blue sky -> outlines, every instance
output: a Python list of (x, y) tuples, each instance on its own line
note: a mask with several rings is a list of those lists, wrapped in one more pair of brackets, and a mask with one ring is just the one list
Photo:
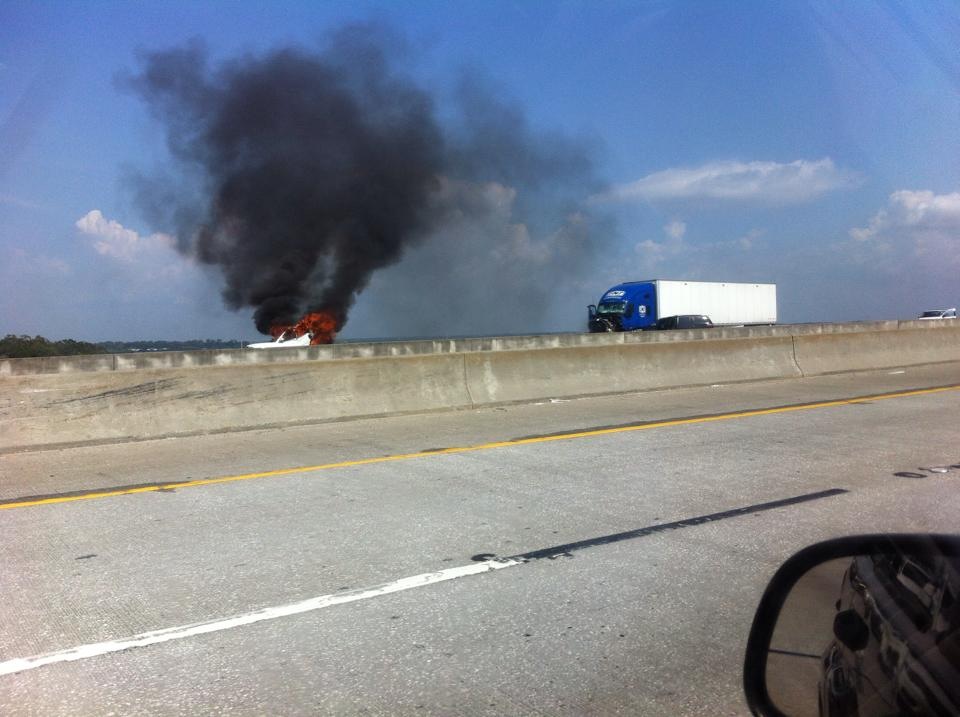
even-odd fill
[[(164, 135), (138, 98), (118, 88), (117, 75), (137, 71), (138, 52), (163, 49), (202, 37), (214, 61), (291, 44), (313, 47), (330, 32), (348, 23), (374, 21), (393, 28), (408, 44), (403, 68), (444, 107), (463, 71), (475, 74), (524, 109), (532, 132), (562, 133), (588, 147), (607, 190), (584, 189), (583, 203), (612, 219), (603, 255), (578, 279), (551, 287), (548, 312), (528, 328), (497, 321), (448, 327), (447, 332), (577, 330), (585, 323), (585, 306), (618, 280), (657, 278), (777, 282), (781, 321), (907, 318), (924, 309), (960, 304), (960, 35), (960, 4), (953, 2), (303, 2), (5, 2), (0, 13), (0, 331), (92, 340), (256, 336), (248, 311), (232, 312), (223, 308), (217, 271), (176, 254), (166, 228), (150, 226), (133, 201), (125, 177), (166, 161)], [(418, 294), (408, 311), (430, 312), (430, 281), (410, 282), (420, 257), (411, 256), (408, 265), (385, 270), (360, 297), (344, 336), (379, 337), (433, 329), (433, 324), (403, 324), (382, 311), (397, 286)], [(536, 256), (550, 251), (551, 236), (531, 236)], [(484, 299), (508, 307), (511, 299), (501, 293)]]

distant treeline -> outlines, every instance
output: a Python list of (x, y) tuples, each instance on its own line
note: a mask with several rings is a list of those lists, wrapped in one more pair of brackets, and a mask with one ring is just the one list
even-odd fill
[(150, 341), (118, 342), (102, 342), (98, 345), (102, 348), (102, 352), (111, 353), (140, 352), (145, 351), (176, 351), (210, 349), (231, 349), (242, 348), (246, 342), (234, 340), (229, 341), (214, 339), (171, 341), (158, 340)]
[(0, 340), (0, 358), (20, 358), (50, 356), (61, 356), (104, 353), (104, 349), (97, 344), (67, 339), (59, 341), (51, 341), (41, 336), (30, 337), (26, 335), (18, 336), (10, 334)]
[(179, 351), (188, 350), (241, 348), (244, 342), (217, 340), (213, 339), (177, 341), (165, 341), (161, 340), (125, 342), (114, 341), (93, 343), (68, 339), (57, 341), (51, 341), (41, 336), (32, 337), (25, 335), (18, 336), (10, 334), (0, 340), (0, 358), (21, 358), (51, 356), (66, 356), (84, 354), (120, 353), (151, 351)]

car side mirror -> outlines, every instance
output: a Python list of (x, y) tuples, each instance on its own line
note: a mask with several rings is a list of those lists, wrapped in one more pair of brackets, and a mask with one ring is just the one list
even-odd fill
[(589, 315), (591, 318), (595, 317), (596, 313), (596, 305), (590, 304), (592, 305), (588, 305), (588, 311)]
[(789, 559), (774, 575), (757, 608), (747, 645), (744, 667), (744, 691), (750, 708), (755, 715), (866, 715), (896, 713), (896, 705), (911, 705), (912, 714), (960, 714), (960, 651), (952, 648), (960, 634), (960, 538), (943, 535), (866, 535), (833, 540), (808, 547)]

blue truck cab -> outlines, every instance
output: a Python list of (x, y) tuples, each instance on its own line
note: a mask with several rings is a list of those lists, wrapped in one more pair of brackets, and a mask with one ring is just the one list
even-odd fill
[(598, 304), (589, 306), (589, 331), (596, 332), (642, 330), (655, 324), (658, 316), (656, 303), (657, 299), (656, 284), (652, 281), (640, 281), (638, 282), (624, 282), (613, 287), (604, 293)]

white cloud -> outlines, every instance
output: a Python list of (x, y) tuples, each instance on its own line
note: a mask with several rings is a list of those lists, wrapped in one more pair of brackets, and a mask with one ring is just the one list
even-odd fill
[(807, 201), (827, 192), (856, 187), (862, 182), (856, 173), (838, 168), (829, 157), (818, 160), (798, 160), (786, 163), (764, 161), (742, 162), (714, 162), (691, 168), (672, 168), (653, 173), (633, 182), (616, 186), (604, 194), (594, 198), (595, 201), (616, 201), (706, 199), (784, 203)]
[(852, 228), (849, 233), (851, 237), (859, 241), (864, 241), (888, 233), (890, 229), (933, 230), (943, 230), (950, 233), (954, 241), (960, 241), (960, 192), (938, 195), (928, 190), (897, 190), (890, 195), (887, 207), (880, 210), (870, 219), (866, 227)]
[[(674, 220), (663, 227), (666, 238), (662, 241), (647, 239), (634, 243), (633, 251), (641, 258), (641, 268), (647, 271), (655, 271), (662, 265), (684, 261), (688, 267), (691, 261), (702, 261), (706, 257), (722, 256), (728, 257), (738, 250), (744, 252), (752, 250), (757, 239), (765, 233), (763, 229), (755, 228), (735, 239), (721, 239), (714, 241), (699, 241), (689, 242), (685, 239), (687, 226), (685, 222)], [(689, 270), (684, 269), (685, 275), (689, 275)]]
[(686, 232), (687, 226), (685, 222), (678, 220), (674, 220), (663, 227), (664, 231), (669, 238), (676, 239), (682, 239)]
[(689, 251), (691, 247), (683, 241), (682, 236), (670, 236), (667, 240), (660, 242), (648, 239), (639, 242), (634, 246), (634, 250), (641, 260), (641, 268), (647, 271), (653, 271), (666, 261)]
[(174, 239), (167, 234), (157, 233), (142, 237), (135, 231), (127, 228), (115, 220), (108, 220), (99, 209), (94, 209), (76, 221), (75, 226), (83, 233), (97, 238), (93, 244), (95, 250), (102, 255), (125, 261), (133, 261), (139, 254), (155, 250), (158, 246), (173, 247)]
[(856, 227), (850, 229), (849, 233), (852, 238), (858, 241), (865, 241), (875, 236), (889, 225), (889, 218), (888, 214), (885, 210), (881, 210), (871, 218), (867, 226), (858, 228)]
[(918, 269), (934, 275), (942, 274), (955, 280), (960, 268), (960, 192), (939, 195), (929, 190), (897, 190), (889, 196), (887, 205), (879, 210), (864, 227), (854, 227), (848, 231), (854, 242), (843, 246), (864, 261), (872, 261), (892, 271), (904, 272), (912, 261)]
[(645, 271), (654, 271), (667, 260), (678, 256), (688, 251), (690, 247), (684, 240), (687, 229), (686, 223), (680, 220), (673, 220), (662, 227), (666, 238), (663, 242), (650, 239), (642, 240), (634, 245), (634, 252), (640, 257), (641, 267)]

